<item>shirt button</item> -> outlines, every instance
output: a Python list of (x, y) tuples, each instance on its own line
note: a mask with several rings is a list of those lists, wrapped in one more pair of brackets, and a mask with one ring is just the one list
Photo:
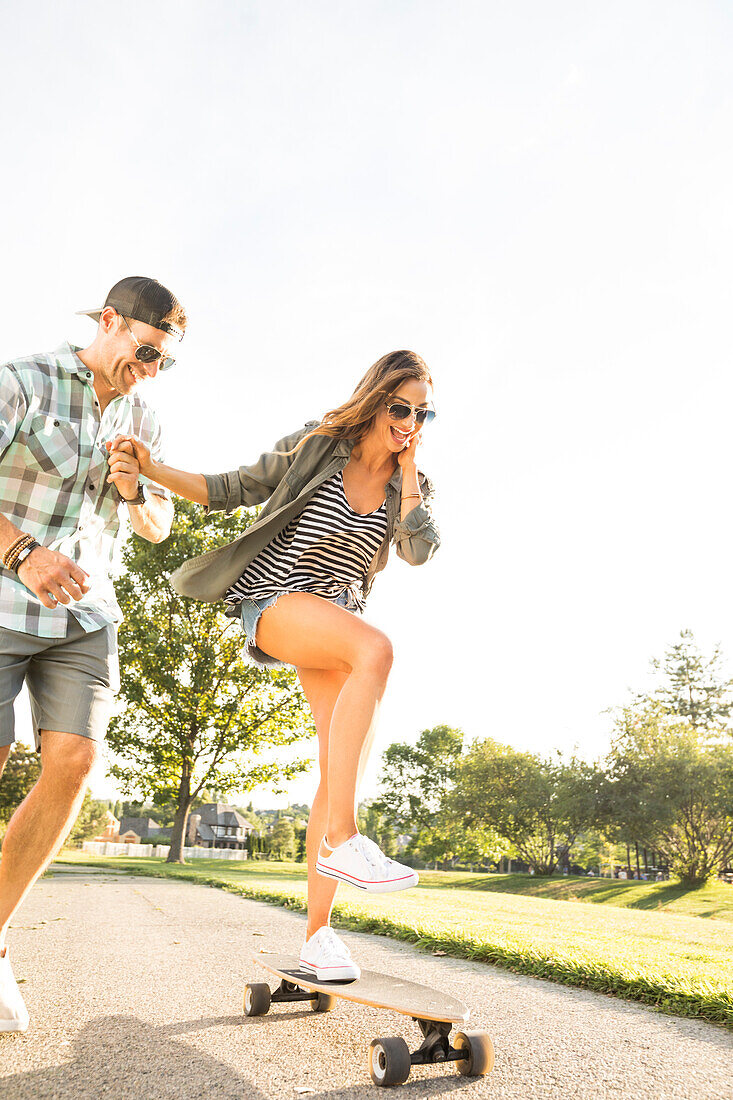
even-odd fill
[(95, 489), (95, 485), (90, 483), (89, 486), (90, 491), (94, 491)]
[(54, 426), (58, 427), (59, 425), (59, 421), (57, 420), (54, 421)]

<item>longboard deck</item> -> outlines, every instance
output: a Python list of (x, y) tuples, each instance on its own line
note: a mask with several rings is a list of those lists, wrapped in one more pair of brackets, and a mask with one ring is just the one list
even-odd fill
[(252, 959), (267, 971), (306, 990), (324, 993), (357, 1003), (394, 1011), (415, 1018), (462, 1025), (469, 1019), (469, 1009), (461, 1001), (423, 985), (376, 972), (362, 971), (360, 979), (352, 982), (319, 982), (314, 975), (301, 970), (297, 957), (264, 952), (252, 952)]

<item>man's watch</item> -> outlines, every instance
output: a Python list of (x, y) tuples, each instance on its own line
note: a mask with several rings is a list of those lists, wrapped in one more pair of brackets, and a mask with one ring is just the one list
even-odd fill
[(126, 503), (129, 505), (142, 505), (148, 500), (148, 494), (142, 482), (138, 481), (137, 489), (137, 493), (135, 497), (130, 499), (126, 499)]

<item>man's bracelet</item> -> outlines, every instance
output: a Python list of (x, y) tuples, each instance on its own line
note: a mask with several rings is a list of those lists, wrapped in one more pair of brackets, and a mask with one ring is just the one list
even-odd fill
[(2, 561), (4, 566), (10, 570), (17, 571), (18, 565), (22, 563), (31, 551), (40, 545), (32, 535), (23, 534), (12, 543), (5, 551)]
[(17, 573), (20, 566), (36, 548), (39, 548), (41, 544), (34, 540), (31, 543), (22, 549), (16, 557), (13, 568), (17, 575)]
[(19, 552), (27, 546), (30, 542), (34, 541), (32, 536), (24, 533), (14, 540), (7, 548), (3, 555), (3, 565), (10, 569), (13, 568), (12, 563)]
[(422, 494), (418, 493), (414, 493), (410, 494), (402, 494), (402, 499), (411, 499), (413, 498), (422, 500)]

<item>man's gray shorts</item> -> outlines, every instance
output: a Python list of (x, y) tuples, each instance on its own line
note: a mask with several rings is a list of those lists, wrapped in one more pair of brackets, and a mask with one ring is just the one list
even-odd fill
[(45, 729), (75, 734), (98, 740), (104, 739), (116, 692), (120, 689), (116, 626), (109, 625), (88, 633), (70, 613), (67, 636), (63, 638), (44, 638), (0, 627), (0, 747), (14, 743), (14, 702), (25, 681), (29, 691), (36, 749), (40, 747), (40, 730)]

